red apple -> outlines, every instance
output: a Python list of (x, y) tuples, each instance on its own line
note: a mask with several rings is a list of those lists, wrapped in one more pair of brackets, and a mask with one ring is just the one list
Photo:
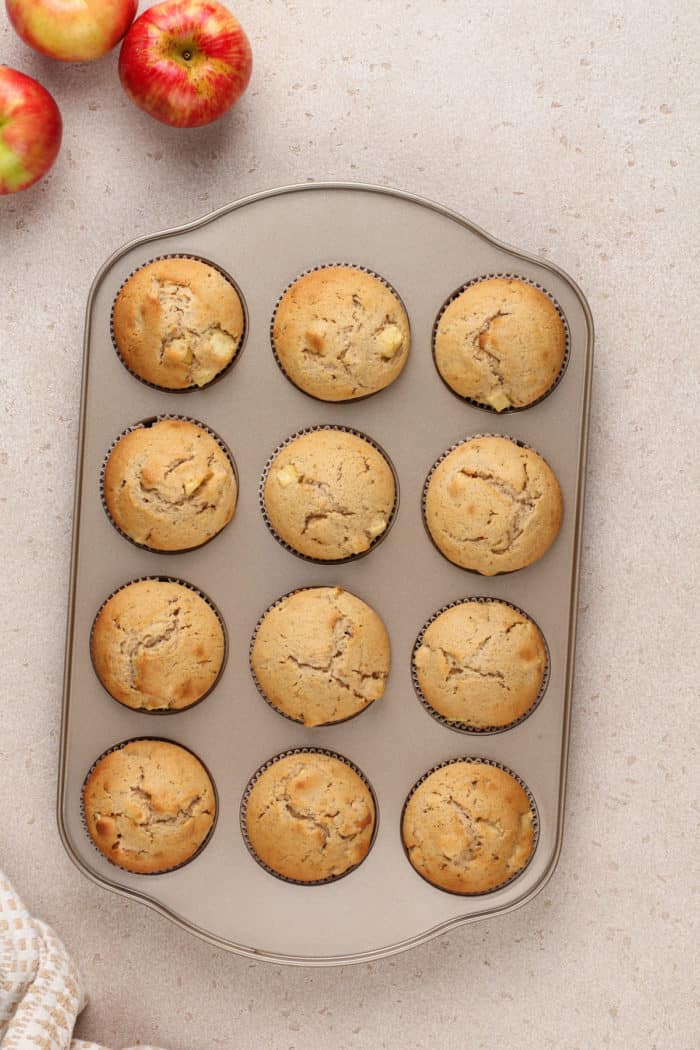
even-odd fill
[(9, 194), (28, 188), (45, 174), (53, 164), (60, 147), (62, 131), (62, 122), (59, 110), (52, 96), (35, 79), (0, 64), (0, 195)]
[(138, 0), (6, 0), (7, 11), (14, 28), (26, 43), (39, 52), (64, 61), (85, 61), (97, 58), (111, 50), (125, 34), (137, 11)]
[(221, 117), (241, 96), (248, 84), (252, 67), (252, 53), (246, 34), (232, 14), (216, 0), (167, 0), (145, 11), (134, 23), (125, 38), (120, 52), (119, 71), (122, 85), (135, 104), (160, 121), (176, 127), (193, 127), (205, 125)]

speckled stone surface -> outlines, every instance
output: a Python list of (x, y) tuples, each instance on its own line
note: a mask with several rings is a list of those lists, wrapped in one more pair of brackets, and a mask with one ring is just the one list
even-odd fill
[[(583, 4), (560, 0), (538, 3), (389, 0), (348, 4), (326, 0), (239, 0), (231, 5), (250, 34), (256, 65), (249, 91), (235, 113), (211, 128), (188, 133), (161, 127), (130, 105), (117, 86), (115, 54), (93, 65), (61, 66), (27, 51), (0, 12), (0, 53), (5, 62), (37, 77), (55, 94), (65, 119), (64, 149), (51, 176), (25, 195), (0, 200), (0, 409), (0, 542), (5, 555), (2, 606), (3, 695), (0, 710), (0, 862), (33, 911), (53, 924), (80, 963), (91, 997), (78, 1033), (116, 1047), (149, 1041), (173, 1050), (263, 1047), (267, 1050), (446, 1050), (635, 1048), (641, 1050), (693, 1050), (699, 1037), (691, 981), (699, 943), (692, 933), (691, 856), (696, 843), (697, 762), (694, 757), (696, 609), (691, 587), (697, 482), (692, 436), (697, 400), (698, 181), (690, 160), (697, 125), (697, 8), (683, 0)], [(90, 282), (103, 259), (127, 239), (186, 221), (259, 188), (326, 178), (356, 179), (409, 189), (460, 210), (497, 237), (557, 262), (579, 281), (590, 301), (598, 331), (565, 841), (559, 869), (546, 889), (522, 911), (463, 929), (386, 962), (338, 970), (289, 970), (243, 960), (208, 947), (145, 908), (92, 885), (73, 867), (59, 843), (54, 814), (83, 314)]]

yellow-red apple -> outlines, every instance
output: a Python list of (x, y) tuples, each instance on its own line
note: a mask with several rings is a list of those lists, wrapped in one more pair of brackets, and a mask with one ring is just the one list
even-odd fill
[(86, 61), (100, 57), (110, 50), (121, 40), (134, 18), (137, 10), (138, 0), (6, 0), (6, 7), (11, 23), (25, 42), (38, 52), (63, 61)]
[(219, 118), (237, 101), (248, 85), (252, 68), (252, 53), (246, 34), (230, 11), (215, 0), (167, 0), (145, 11), (132, 25), (123, 42), (119, 60), (119, 70), (121, 81), (128, 95), (137, 106), (164, 123), (178, 127), (194, 127), (207, 124)]
[(45, 88), (32, 78), (0, 64), (0, 195), (9, 194), (26, 189), (42, 177), (52, 165), (59, 151), (62, 133), (62, 122), (59, 110), (53, 98)]

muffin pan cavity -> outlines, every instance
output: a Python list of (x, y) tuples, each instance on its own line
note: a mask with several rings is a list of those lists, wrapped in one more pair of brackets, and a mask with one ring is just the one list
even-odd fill
[[(367, 267), (351, 263), (331, 263), (306, 270), (289, 283), (276, 302), (270, 325), (270, 341), (273, 355), (282, 373), (297, 389), (321, 402), (342, 404), (372, 397), (393, 385), (403, 372), (410, 354), (411, 330), (406, 307), (396, 289), (383, 277)], [(363, 357), (365, 367), (359, 366)]]
[[(148, 715), (171, 715), (190, 710), (203, 702), (217, 686), (225, 667), (228, 653), (228, 642), (226, 626), (218, 609), (208, 596), (188, 582), (174, 577), (160, 576), (145, 576), (127, 582), (114, 590), (105, 600), (97, 611), (90, 635), (90, 655), (94, 671), (109, 697), (124, 706)], [(196, 596), (215, 619), (220, 633), (220, 647), (216, 638), (216, 652), (199, 651), (201, 642), (198, 638), (191, 646), (185, 660), (180, 660), (177, 675), (169, 674), (170, 684), (178, 694), (175, 703), (155, 706), (134, 706), (115, 694), (120, 689), (110, 690), (106, 674), (98, 669), (98, 665), (105, 663), (96, 651), (96, 629), (103, 613), (118, 595), (123, 595), (136, 585), (149, 583), (170, 585)], [(131, 665), (125, 668), (132, 688), (137, 677), (139, 660), (153, 655), (157, 656), (157, 665), (140, 669), (144, 677), (153, 679), (160, 671), (169, 672), (168, 664), (177, 648), (177, 644), (191, 631), (192, 623), (185, 618), (178, 622), (180, 611), (177, 607), (171, 610), (159, 610), (159, 614), (153, 622), (143, 621), (140, 632), (132, 625), (124, 624), (120, 614), (118, 628), (124, 630), (118, 647)], [(184, 701), (192, 683), (187, 665), (201, 663), (205, 665), (218, 664), (218, 670), (214, 666), (210, 684), (192, 700)], [(104, 639), (97, 644), (109, 643), (110, 639)], [(116, 633), (110, 641), (116, 645)], [(170, 601), (178, 597), (174, 593)], [(197, 615), (196, 607), (191, 612)], [(108, 658), (108, 652), (102, 656)]]
[[(346, 426), (323, 425), (303, 429), (293, 434), (280, 444), (268, 459), (260, 481), (259, 494), (260, 509), (266, 525), (275, 538), (287, 551), (304, 560), (324, 565), (338, 565), (367, 556), (386, 539), (394, 523), (399, 507), (399, 483), (397, 473), (387, 453), (367, 434)], [(334, 434), (349, 436), (353, 441), (348, 447), (315, 449), (313, 445), (315, 435), (322, 437), (327, 446)], [(297, 462), (291, 446), (299, 448), (299, 459), (306, 463), (325, 461), (323, 476), (305, 476), (306, 467)], [(277, 485), (288, 497), (273, 516), (270, 504)], [(337, 556), (323, 557), (306, 553), (300, 546), (308, 544), (308, 549), (338, 548)], [(273, 520), (274, 516), (288, 524), (288, 536), (281, 535), (281, 529)], [(370, 460), (359, 442), (367, 446), (377, 454)], [(300, 495), (292, 501), (289, 497), (296, 491)], [(393, 481), (393, 494), (387, 490)], [(350, 551), (345, 555), (340, 553), (341, 548)], [(296, 546), (289, 537), (296, 537)]]
[[(126, 278), (115, 296), (110, 316), (110, 329), (112, 344), (119, 360), (131, 375), (146, 386), (169, 394), (194, 392), (211, 386), (226, 377), (240, 358), (246, 343), (248, 324), (246, 303), (242, 291), (232, 276), (211, 260), (195, 255), (166, 255), (155, 257), (137, 268)], [(225, 355), (231, 354), (230, 360), (219, 367), (210, 378), (202, 374), (199, 382), (186, 385), (162, 385), (148, 378), (130, 365), (120, 348), (120, 340), (115, 329), (115, 316), (120, 298), (131, 281), (150, 269), (156, 271), (159, 263), (166, 265), (171, 262), (193, 263), (216, 272), (231, 289), (237, 298), (241, 316), (233, 319), (234, 333), (221, 324), (221, 312), (200, 306), (197, 316), (189, 318), (185, 315), (197, 298), (197, 288), (185, 294), (185, 302), (177, 300), (177, 290), (171, 281), (154, 277), (162, 290), (161, 297), (172, 302), (170, 310), (161, 304), (161, 315), (165, 315), (163, 332), (152, 333), (161, 337), (158, 355), (161, 365), (169, 349), (174, 351), (180, 364), (190, 367), (197, 354), (197, 343), (205, 343), (211, 335), (229, 337), (236, 346), (224, 348)], [(142, 337), (145, 324), (144, 317), (137, 314), (132, 320), (132, 326), (138, 326), (138, 335)], [(205, 346), (205, 353), (217, 352), (217, 346)], [(195, 275), (178, 275), (183, 281)], [(131, 340), (137, 344), (138, 337)]]
[[(295, 748), (274, 756), (261, 766), (249, 779), (240, 806), (240, 828), (242, 837), (253, 859), (269, 874), (286, 883), (311, 887), (328, 885), (345, 878), (367, 860), (375, 841), (379, 822), (379, 811), (376, 794), (364, 773), (346, 757), (330, 750), (315, 748)], [(280, 857), (279, 867), (274, 867), (264, 861), (262, 845), (254, 846), (256, 830), (252, 825), (251, 795), (263, 776), (271, 773), (278, 764), (281, 768), (280, 781), (271, 781), (268, 800), (256, 803), (256, 815), (264, 816), (277, 805), (287, 827), (278, 823), (266, 836), (265, 846)], [(314, 867), (332, 863), (326, 856), (331, 853), (340, 854), (342, 871), (323, 877), (293, 878), (281, 869), (287, 865), (301, 867), (308, 863), (312, 876)], [(314, 769), (314, 755), (339, 764), (351, 771), (350, 783), (331, 782), (332, 769)], [(283, 839), (283, 848), (275, 847), (278, 836)], [(360, 859), (354, 860), (351, 850), (357, 850)], [(309, 760), (309, 766), (304, 769), (305, 757)], [(314, 785), (314, 774), (320, 783)]]
[[(183, 744), (159, 737), (133, 737), (109, 748), (95, 760), (85, 776), (81, 791), (80, 814), (84, 830), (93, 847), (113, 866), (129, 873), (144, 876), (164, 875), (189, 865), (203, 852), (215, 831), (219, 809), (217, 789), (210, 772), (198, 756)], [(126, 760), (107, 770), (103, 764), (123, 752)], [(174, 863), (158, 863), (158, 855), (183, 858)], [(116, 859), (125, 842), (130, 843), (121, 864)], [(134, 862), (129, 866), (129, 852)]]
[[(436, 373), (451, 393), (474, 407), (500, 415), (508, 413), (528, 411), (555, 392), (564, 376), (568, 362), (571, 342), (569, 325), (565, 314), (557, 301), (544, 285), (517, 273), (487, 273), (469, 280), (454, 291), (443, 304), (434, 321), (431, 344)], [(500, 405), (486, 402), (470, 396), (460, 394), (445, 376), (439, 366), (436, 345), (446, 311), (469, 289), (476, 290), (486, 282), (512, 282), (531, 287), (547, 298), (556, 312), (563, 328), (564, 342), (561, 364), (543, 393), (522, 405), (507, 403)], [(499, 307), (496, 313), (484, 317), (482, 324), (469, 333), (464, 333), (476, 346), (476, 352), (487, 372), (491, 371), (499, 387), (503, 386), (502, 362), (486, 344), (489, 331), (494, 321), (507, 314)], [(537, 343), (534, 338), (527, 351), (537, 350)]]
[[(503, 764), (486, 758), (471, 756), (450, 759), (431, 768), (413, 785), (405, 801), (401, 816), (402, 842), (407, 858), (418, 875), (440, 891), (458, 896), (483, 897), (498, 891), (521, 877), (535, 856), (539, 838), (539, 815), (534, 796), (520, 776)], [(527, 805), (529, 821), (528, 836), (531, 842), (526, 858), (509, 877), (473, 890), (449, 888), (440, 882), (445, 868), (462, 868), (469, 877), (473, 866), (479, 866), (490, 852), (489, 861), (502, 859), (497, 852), (504, 837), (504, 828), (499, 814), (490, 813), (488, 801), (478, 790), (478, 781), (473, 781), (479, 796), (474, 806), (465, 805), (464, 801), (453, 797), (454, 793), (448, 784), (441, 785), (441, 790), (427, 808), (429, 817), (435, 820), (433, 835), (442, 840), (441, 846), (451, 853), (450, 859), (446, 854), (435, 872), (436, 878), (429, 878), (411, 858), (412, 849), (407, 832), (407, 818), (411, 801), (437, 773), (456, 769), (461, 766), (460, 775), (469, 780), (471, 766), (476, 776), (480, 767), (491, 767), (512, 779), (521, 791)], [(447, 822), (452, 819), (460, 830), (459, 843)], [(507, 817), (510, 801), (506, 795), (503, 817)], [(523, 823), (521, 815), (519, 822), (521, 832)], [(437, 853), (429, 858), (440, 857)], [(421, 821), (413, 820), (414, 825)]]
[[(218, 434), (206, 424), (190, 417), (171, 414), (162, 414), (126, 427), (113, 441), (103, 461), (99, 476), (100, 499), (105, 513), (117, 532), (135, 546), (157, 554), (179, 554), (198, 549), (210, 542), (232, 521), (236, 510), (239, 485), (236, 462), (230, 450)], [(223, 454), (232, 477), (232, 493), (215, 491), (211, 498), (207, 492), (211, 482), (215, 482), (217, 465), (213, 462), (210, 449), (199, 461), (191, 449), (182, 447), (179, 441), (172, 441), (172, 461), (161, 462), (163, 449), (157, 449), (151, 471), (153, 475), (146, 484), (142, 472), (145, 457), (141, 448), (126, 457), (124, 475), (119, 483), (111, 485), (113, 498), (118, 502), (120, 490), (128, 483), (128, 468), (134, 465), (134, 486), (139, 498), (138, 504), (133, 502), (120, 516), (123, 522), (117, 521), (114, 509), (109, 507), (108, 474), (112, 458), (122, 440), (137, 432), (144, 432), (167, 422), (187, 424), (208, 436)], [(195, 506), (185, 535), (194, 538), (201, 533), (200, 542), (192, 543), (183, 535), (182, 545), (176, 540), (168, 539), (170, 546), (151, 546), (135, 538), (136, 530), (143, 531), (143, 514), (154, 512), (153, 526), (175, 524), (181, 528), (186, 522), (173, 512), (183, 503)], [(197, 516), (210, 509), (216, 510), (216, 503), (225, 499), (231, 504), (230, 514), (218, 513), (214, 525), (203, 532), (198, 527)], [(133, 517), (132, 532), (127, 531), (126, 516)]]
[[(354, 185), (314, 184), (250, 197), (188, 226), (137, 240), (112, 256), (96, 277), (87, 310), (59, 781), (58, 820), (63, 844), (78, 867), (93, 881), (160, 911), (184, 929), (228, 951), (278, 964), (333, 965), (384, 958), (465, 924), (521, 906), (543, 888), (555, 867), (561, 845), (572, 684), (593, 330), (587, 303), (573, 281), (554, 265), (497, 242), (457, 214), (407, 194)], [(90, 842), (80, 813), (85, 772), (118, 741), (137, 739), (151, 726), (141, 711), (110, 700), (91, 664), (90, 639), (96, 612), (127, 581), (151, 577), (186, 581), (212, 603), (226, 627), (227, 661), (208, 697), (161, 723), (169, 740), (200, 757), (216, 786), (218, 823), (195, 861), (155, 878), (116, 866)], [(564, 501), (561, 527), (545, 555), (516, 571), (477, 577), (449, 560), (431, 542), (422, 513), (426, 479), (439, 459), (485, 429), (482, 409), (455, 395), (440, 378), (431, 350), (437, 312), (457, 288), (491, 275), (512, 275), (545, 291), (566, 319), (568, 361), (556, 392), (527, 409), (488, 416), (493, 438), (509, 438), (515, 449), (536, 449), (556, 477)], [(269, 342), (279, 299), (300, 274), (321, 273), (337, 259), (349, 260), (399, 294), (410, 322), (410, 349), (400, 375), (371, 397), (326, 401), (299, 390), (280, 369)], [(526, 867), (487, 892), (453, 894), (417, 876), (401, 841), (402, 812), (413, 785), (429, 771), (463, 754), (467, 732), (477, 731), (479, 759), (517, 773), (537, 810), (536, 847)], [(185, 416), (179, 390), (165, 391), (137, 381), (115, 354), (111, 328), (114, 301), (128, 277), (162, 256), (198, 259), (235, 278), (244, 292), (245, 344), (234, 357), (235, 375), (189, 391)], [(492, 727), (433, 717), (416, 699), (415, 640), (438, 611), (462, 602), (473, 588), (479, 596), (525, 612), (545, 638), (547, 666), (539, 695), (530, 676), (523, 716)], [(345, 878), (340, 845), (331, 866), (269, 872), (252, 856), (241, 823), (252, 775), (288, 752), (319, 752), (350, 759), (381, 817), (363, 855), (348, 853), (351, 874)], [(227, 503), (214, 539), (191, 531), (184, 544), (152, 534), (123, 517), (130, 489), (123, 496), (116, 528), (105, 504), (105, 452), (119, 439), (170, 421), (199, 426), (236, 484), (235, 508)], [(251, 642), (262, 616), (286, 595), (337, 587), (375, 610), (389, 635), (390, 669), (375, 664), (366, 632), (355, 640), (368, 649), (346, 661), (347, 623), (332, 624), (330, 662), (327, 627), (310, 612), (301, 650), (291, 653), (304, 664), (307, 640), (312, 671), (354, 683), (364, 710), (345, 720), (319, 725), (322, 709), (263, 702), (251, 665)], [(193, 483), (206, 485), (207, 459), (195, 478), (168, 446), (160, 449), (155, 481), (171, 466), (165, 503), (179, 505)], [(120, 455), (109, 504), (115, 507), (119, 481), (127, 475), (139, 507), (154, 479), (149, 475), (139, 496), (139, 470)], [(371, 450), (368, 470), (356, 460), (347, 488), (344, 458), (318, 438)], [(316, 459), (275, 461), (303, 438), (323, 447)], [(514, 473), (502, 489), (498, 514), (508, 520), (508, 489), (520, 489), (522, 476)], [(286, 470), (274, 506), (266, 498), (266, 484), (277, 467)], [(308, 808), (299, 818), (323, 841), (328, 832)], [(271, 639), (264, 655), (272, 667), (289, 653)], [(489, 649), (487, 672), (499, 675), (498, 655)], [(347, 714), (330, 688), (331, 716)], [(171, 667), (147, 666), (162, 678), (169, 687)], [(469, 664), (481, 670), (489, 643)], [(324, 820), (337, 819), (329, 794)], [(303, 478), (314, 497), (304, 507)], [(374, 315), (364, 334), (382, 329)], [(200, 523), (214, 513), (205, 499)]]
[[(491, 734), (505, 732), (520, 724), (533, 713), (545, 695), (550, 677), (550, 658), (547, 642), (537, 624), (521, 609), (501, 599), (473, 596), (446, 605), (434, 613), (421, 630), (415, 643), (412, 655), (412, 676), (414, 689), (417, 697), (431, 717), (446, 727), (463, 733), (478, 734)], [(471, 604), (500, 607), (513, 613), (534, 629), (540, 637), (544, 656), (544, 663), (540, 686), (533, 700), (519, 716), (510, 720), (503, 720), (498, 724), (477, 724), (473, 721), (450, 719), (438, 711), (428, 700), (422, 687), (416, 658), (422, 647), (428, 630), (445, 614)], [(505, 688), (508, 669), (498, 662), (498, 657), (490, 659), (487, 666), (475, 662), (486, 648), (486, 643), (491, 639), (482, 637), (476, 643), (468, 657), (461, 659), (448, 651), (443, 653), (447, 666), (446, 677), (465, 675), (467, 682), (478, 683), (480, 678), (491, 682), (496, 693), (501, 688)], [(531, 654), (511, 650), (507, 654), (511, 665), (514, 657), (531, 659)], [(506, 627), (505, 634), (510, 630)]]

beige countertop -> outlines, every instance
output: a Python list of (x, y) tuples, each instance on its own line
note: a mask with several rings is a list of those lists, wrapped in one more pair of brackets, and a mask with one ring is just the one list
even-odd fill
[[(0, 200), (0, 410), (0, 536), (5, 566), (2, 606), (3, 695), (0, 710), (0, 863), (34, 911), (53, 925), (78, 960), (91, 996), (78, 1033), (116, 1047), (151, 1041), (173, 1050), (256, 1048), (263, 1050), (458, 1050), (462, 1048), (692, 1050), (699, 1038), (692, 993), (693, 955), (691, 877), (697, 870), (697, 771), (692, 720), (696, 705), (697, 602), (691, 587), (698, 510), (693, 428), (698, 392), (693, 320), (697, 323), (698, 181), (691, 168), (693, 135), (697, 144), (698, 14), (683, 0), (653, 6), (632, 0), (615, 4), (430, 1), (238, 0), (232, 6), (252, 37), (256, 66), (249, 92), (230, 118), (189, 134), (162, 127), (132, 107), (117, 84), (115, 54), (94, 65), (59, 66), (26, 50), (0, 13), (1, 60), (37, 77), (55, 94), (66, 121), (63, 151), (52, 174), (31, 192)], [(329, 178), (357, 180), (407, 189), (455, 208), (497, 237), (559, 264), (579, 282), (590, 301), (597, 333), (578, 645), (564, 847), (557, 873), (539, 897), (514, 914), (472, 925), (389, 961), (341, 969), (286, 969), (241, 959), (207, 946), (144, 907), (91, 884), (72, 865), (59, 842), (54, 813), (84, 306), (91, 280), (104, 258), (128, 239), (184, 222), (246, 194), (277, 185)]]

